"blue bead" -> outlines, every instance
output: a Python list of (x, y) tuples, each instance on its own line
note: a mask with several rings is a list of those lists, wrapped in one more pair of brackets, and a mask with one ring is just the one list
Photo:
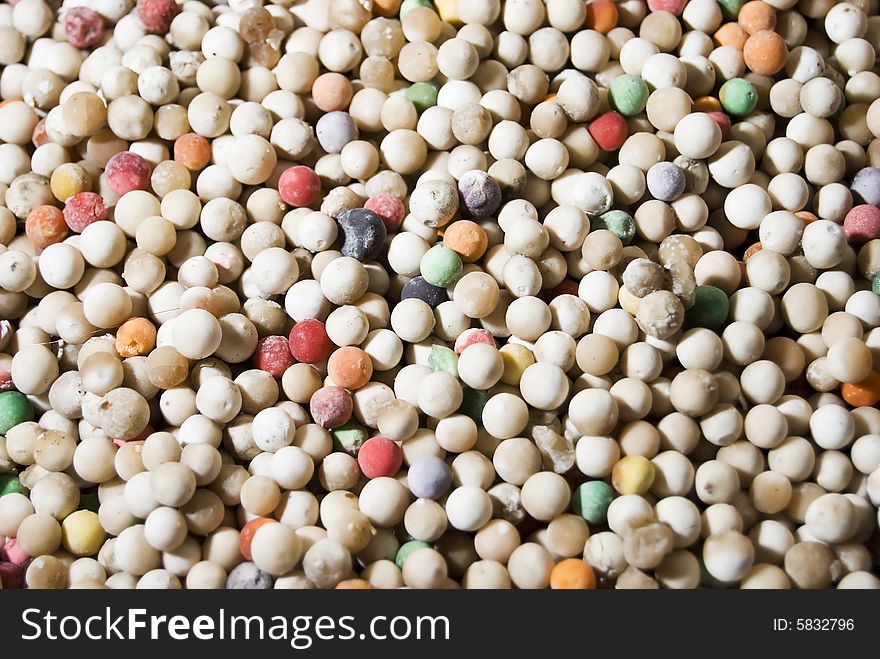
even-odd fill
[(343, 255), (354, 258), (362, 262), (372, 261), (382, 252), (387, 233), (385, 226), (380, 217), (374, 212), (364, 208), (355, 208), (347, 211), (339, 216), (337, 220), (344, 237), (341, 251)]
[(876, 206), (880, 206), (880, 168), (872, 167), (865, 167), (857, 172), (852, 180), (851, 188), (854, 198), (855, 205), (862, 203)]
[(491, 216), (496, 212), (500, 205), (502, 196), (500, 186), (497, 181), (484, 171), (478, 170), (472, 170), (465, 173), (458, 182), (458, 187), (460, 202), (460, 207), (466, 217), (479, 218)]
[(417, 460), (410, 465), (407, 476), (407, 482), (410, 490), (417, 498), (437, 499), (443, 496), (449, 489), (452, 483), (452, 472), (444, 460), (434, 456), (429, 456)]
[(446, 289), (429, 284), (422, 276), (418, 276), (413, 278), (408, 282), (404, 286), (401, 293), (401, 300), (412, 298), (416, 298), (421, 300), (428, 304), (431, 308), (435, 308), (440, 304), (448, 299)]
[(268, 590), (273, 588), (273, 580), (271, 576), (257, 567), (253, 562), (243, 562), (232, 569), (228, 576), (226, 585), (227, 589), (243, 589)]
[(316, 123), (315, 131), (319, 143), (324, 151), (328, 153), (339, 153), (346, 144), (357, 139), (359, 135), (358, 128), (349, 114), (341, 111), (334, 111), (321, 116)]

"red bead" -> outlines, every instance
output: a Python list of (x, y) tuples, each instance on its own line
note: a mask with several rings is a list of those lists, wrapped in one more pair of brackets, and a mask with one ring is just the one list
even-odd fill
[(327, 335), (324, 323), (315, 319), (305, 319), (294, 326), (289, 335), (289, 349), (294, 358), (300, 362), (312, 364), (326, 360), (334, 349), (334, 345)]
[(495, 341), (493, 335), (487, 330), (479, 328), (473, 328), (464, 331), (459, 335), (454, 344), (454, 351), (458, 356), (468, 347), (475, 344), (485, 344), (495, 346)]
[(395, 196), (386, 192), (380, 192), (370, 197), (364, 205), (365, 208), (374, 212), (382, 219), (388, 233), (392, 233), (398, 231), (403, 222), (406, 214), (406, 210), (402, 202)]
[(65, 32), (68, 42), (75, 47), (82, 49), (100, 43), (104, 34), (105, 25), (103, 17), (93, 10), (82, 6), (72, 8), (66, 12), (64, 23)]
[(571, 295), (576, 296), (578, 295), (579, 283), (571, 279), (566, 278), (554, 288), (550, 290), (550, 295), (549, 297), (551, 300), (561, 295)]
[(80, 233), (91, 223), (107, 218), (108, 211), (101, 196), (92, 192), (80, 192), (67, 199), (63, 211), (64, 219), (69, 228), (76, 233)]
[(594, 119), (588, 126), (588, 132), (600, 148), (605, 151), (613, 151), (619, 149), (628, 137), (628, 127), (625, 118), (617, 112), (611, 111), (603, 114)]
[(361, 470), (367, 478), (391, 477), (395, 475), (402, 465), (403, 455), (400, 446), (395, 442), (385, 437), (378, 436), (367, 440), (358, 451), (357, 460)]
[(150, 180), (151, 172), (149, 163), (138, 154), (128, 151), (124, 151), (116, 154), (110, 158), (105, 168), (105, 175), (109, 186), (117, 195), (121, 196), (133, 190), (148, 190), (150, 186)]
[(262, 338), (258, 343), (253, 358), (253, 362), (255, 366), (277, 378), (282, 377), (285, 371), (295, 362), (290, 350), (290, 345), (288, 339), (282, 336), (273, 335)]
[(309, 206), (317, 200), (321, 190), (320, 178), (311, 168), (300, 165), (286, 169), (279, 178), (278, 185), (279, 194), (284, 202), (297, 207)]
[(0, 581), (4, 590), (9, 589), (21, 589), (25, 586), (24, 574), (23, 570), (18, 566), (10, 562), (0, 562)]
[(138, 0), (137, 5), (138, 16), (141, 22), (148, 31), (157, 34), (163, 34), (167, 33), (173, 20), (181, 10), (180, 6), (173, 0)]
[(353, 412), (353, 401), (349, 392), (340, 387), (331, 386), (321, 388), (312, 395), (309, 402), (310, 413), (315, 423), (324, 428), (337, 428), (348, 422)]
[(856, 246), (860, 246), (866, 242), (880, 238), (880, 209), (872, 205), (862, 204), (852, 208), (845, 217), (843, 225), (845, 233), (850, 244)]
[(731, 121), (728, 115), (719, 111), (710, 111), (705, 114), (707, 114), (714, 119), (721, 131), (722, 141), (727, 141), (730, 139), (731, 131)]
[(5, 356), (0, 356), (0, 392), (10, 390), (14, 388), (14, 386), (11, 375), (11, 357), (7, 355)]

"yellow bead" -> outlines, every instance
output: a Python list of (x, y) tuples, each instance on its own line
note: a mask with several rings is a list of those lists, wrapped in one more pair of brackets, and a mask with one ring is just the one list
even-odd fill
[(503, 373), (501, 377), (502, 382), (509, 385), (518, 385), (523, 373), (527, 367), (535, 363), (536, 359), (530, 350), (524, 346), (519, 344), (506, 344), (499, 351), (501, 354), (503, 365)]
[(628, 312), (630, 315), (635, 316), (641, 299), (632, 294), (625, 286), (621, 286), (618, 292), (618, 301), (622, 309)]
[(434, 3), (441, 19), (445, 22), (455, 25), (461, 25), (461, 20), (457, 13), (456, 4), (458, 0), (435, 0)]
[(91, 191), (91, 180), (89, 174), (82, 166), (75, 163), (65, 163), (54, 170), (50, 179), (50, 189), (57, 200), (63, 202), (72, 196), (84, 191)]
[(620, 305), (620, 308), (627, 312), (631, 316), (635, 316), (642, 298), (634, 296), (626, 286), (621, 286), (619, 291), (617, 291), (617, 300)]
[(653, 463), (641, 455), (629, 455), (617, 462), (612, 470), (612, 486), (621, 494), (645, 494), (650, 488), (656, 475)]
[(105, 532), (101, 525), (97, 514), (88, 510), (79, 510), (66, 517), (62, 523), (62, 543), (64, 548), (72, 554), (82, 557), (96, 555), (102, 546), (106, 537)]

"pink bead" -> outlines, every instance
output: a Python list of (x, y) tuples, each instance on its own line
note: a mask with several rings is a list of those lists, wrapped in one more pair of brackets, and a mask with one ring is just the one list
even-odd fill
[(849, 243), (854, 246), (860, 246), (868, 241), (880, 238), (880, 209), (872, 205), (862, 204), (852, 208), (845, 217), (843, 226)]
[(64, 23), (65, 33), (70, 44), (77, 48), (86, 48), (100, 43), (104, 34), (105, 26), (103, 16), (91, 9), (81, 6), (72, 8), (66, 12)]
[(137, 11), (139, 19), (146, 29), (152, 33), (163, 34), (167, 33), (174, 18), (181, 10), (179, 5), (173, 0), (138, 0), (137, 5)]
[(666, 11), (676, 16), (680, 16), (684, 10), (689, 0), (648, 0), (647, 5), (652, 12)]
[(107, 218), (108, 214), (107, 208), (101, 196), (93, 192), (80, 192), (66, 200), (63, 210), (63, 216), (66, 223), (71, 230), (80, 234), (89, 224)]
[(133, 190), (148, 190), (150, 186), (150, 179), (151, 171), (149, 163), (139, 155), (129, 151), (116, 153), (107, 163), (105, 170), (105, 175), (109, 186), (117, 195), (121, 196)]
[(28, 562), (31, 558), (28, 554), (24, 552), (18, 544), (17, 539), (12, 538), (3, 546), (2, 555), (4, 559), (12, 563), (20, 566)]
[(315, 423), (325, 428), (336, 428), (345, 424), (351, 417), (353, 410), (353, 401), (350, 394), (344, 389), (340, 387), (331, 386), (320, 389), (313, 394), (309, 402), (311, 415)]
[(460, 355), (465, 349), (471, 345), (480, 343), (495, 346), (495, 341), (493, 335), (487, 330), (478, 328), (475, 328), (464, 331), (456, 340), (454, 346), (454, 350), (456, 354)]
[(382, 219), (388, 233), (392, 233), (398, 231), (404, 220), (406, 214), (406, 210), (402, 202), (395, 196), (386, 192), (380, 192), (370, 197), (364, 205), (365, 208), (374, 212)]

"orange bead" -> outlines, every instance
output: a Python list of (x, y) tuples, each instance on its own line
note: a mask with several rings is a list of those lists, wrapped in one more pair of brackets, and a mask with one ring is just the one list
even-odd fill
[(144, 355), (148, 353), (154, 348), (156, 343), (157, 331), (153, 323), (144, 318), (136, 317), (128, 320), (119, 327), (117, 331), (115, 346), (119, 355), (125, 358)]
[(738, 24), (749, 34), (753, 34), (762, 30), (772, 30), (776, 25), (777, 18), (775, 9), (766, 3), (760, 0), (751, 0), (742, 6), (737, 16)]
[(317, 77), (312, 86), (312, 97), (315, 104), (321, 111), (328, 112), (346, 109), (351, 101), (353, 94), (353, 89), (350, 81), (344, 75), (334, 72), (327, 72)]
[(785, 66), (788, 56), (788, 49), (782, 37), (772, 30), (763, 30), (750, 35), (745, 43), (743, 50), (744, 60), (749, 69), (760, 75), (771, 76), (776, 74)]
[(458, 253), (463, 262), (474, 262), (484, 254), (488, 245), (488, 238), (484, 229), (478, 223), (468, 220), (459, 220), (447, 226), (443, 234), (443, 244), (447, 247)]
[(715, 33), (713, 37), (718, 46), (733, 46), (740, 50), (742, 50), (749, 35), (742, 27), (735, 23), (728, 23), (721, 26)]
[(717, 98), (709, 96), (705, 96), (699, 97), (694, 101), (694, 112), (713, 112), (721, 111), (722, 107), (720, 102)]
[(53, 206), (47, 205), (41, 205), (34, 208), (27, 216), (25, 224), (25, 232), (29, 240), (39, 249), (44, 249), (50, 245), (63, 241), (67, 236), (69, 232), (61, 210)]
[(752, 256), (763, 249), (762, 245), (759, 241), (750, 246), (746, 249), (743, 255), (743, 262), (746, 263), (749, 259)]
[(855, 407), (867, 407), (876, 405), (880, 400), (880, 374), (876, 371), (871, 371), (867, 378), (859, 382), (849, 384), (845, 383), (841, 385), (841, 395), (847, 403)]
[(372, 4), (373, 12), (377, 15), (388, 18), (395, 16), (398, 12), (401, 4), (401, 0), (373, 0)]
[(188, 169), (192, 171), (201, 170), (209, 164), (212, 156), (211, 145), (207, 139), (195, 133), (187, 133), (177, 138), (174, 143), (174, 160)]
[(241, 530), (239, 540), (240, 552), (246, 561), (252, 561), (251, 547), (254, 536), (259, 528), (268, 523), (276, 521), (269, 518), (259, 517), (247, 522)]
[(44, 117), (38, 121), (33, 130), (32, 135), (32, 141), (35, 147), (39, 147), (45, 144), (51, 143), (51, 140), (48, 135), (46, 128), (46, 121)]
[(367, 581), (362, 579), (350, 579), (339, 582), (334, 589), (349, 590), (349, 589), (356, 590), (367, 590), (374, 589), (373, 585)]
[(332, 353), (327, 364), (328, 375), (335, 385), (350, 390), (356, 390), (369, 382), (373, 372), (372, 361), (365, 351), (355, 346), (349, 346), (340, 348)]
[(553, 568), (550, 575), (550, 585), (551, 589), (596, 589), (596, 580), (594, 572), (591, 566), (581, 559), (570, 558), (562, 561)]
[(587, 14), (585, 22), (585, 27), (595, 30), (603, 34), (607, 34), (611, 30), (617, 26), (619, 14), (616, 5), (608, 0), (596, 0), (587, 4)]
[(814, 222), (819, 218), (815, 214), (808, 211), (798, 211), (793, 214), (803, 221), (805, 225)]

